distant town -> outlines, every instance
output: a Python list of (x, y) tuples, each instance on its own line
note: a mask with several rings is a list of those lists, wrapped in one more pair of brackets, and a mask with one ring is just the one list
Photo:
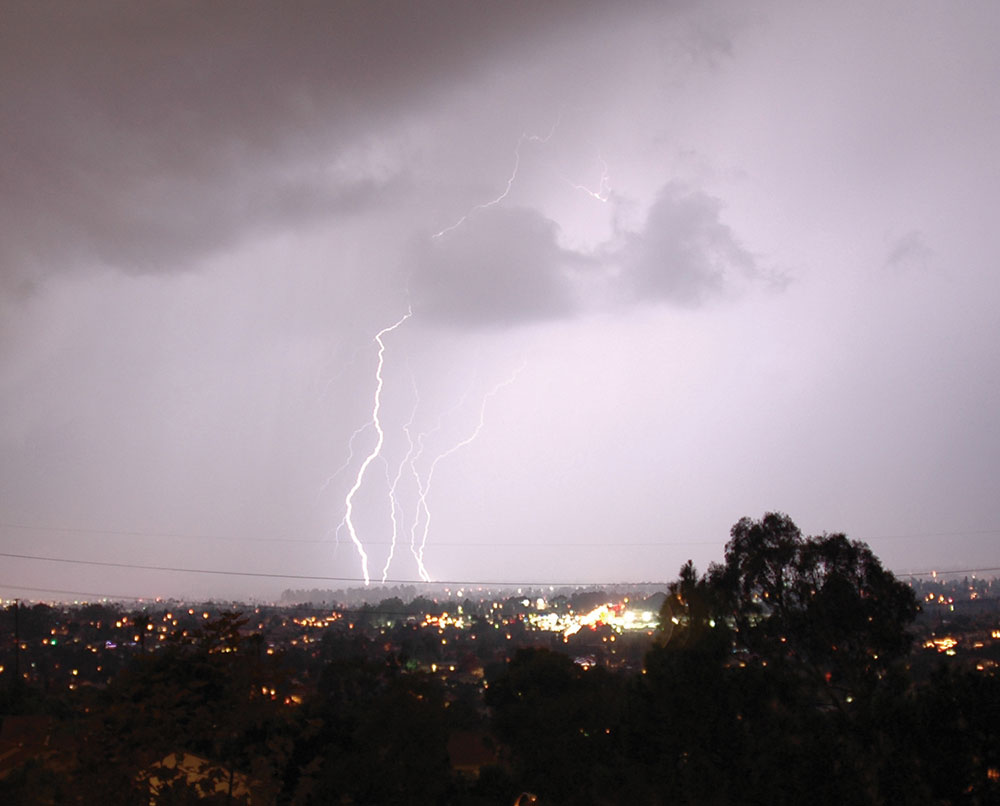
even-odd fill
[[(300, 674), (291, 681), (296, 692), (309, 689), (324, 640), (346, 636), (367, 644), (373, 654), (395, 656), (407, 671), (427, 671), (454, 685), (482, 684), (490, 667), (502, 668), (517, 647), (540, 647), (563, 652), (583, 667), (602, 666), (612, 670), (638, 670), (656, 635), (666, 592), (648, 593), (651, 584), (626, 592), (622, 585), (606, 589), (552, 591), (524, 588), (518, 592), (477, 588), (442, 590), (432, 597), (416, 595), (414, 587), (388, 591), (394, 594), (374, 603), (346, 605), (342, 601), (370, 599), (373, 591), (286, 591), (277, 603), (149, 601), (56, 603), (4, 600), (0, 682), (18, 675), (27, 683), (71, 690), (105, 686), (137, 654), (153, 652), (173, 638), (185, 639), (226, 612), (245, 618), (241, 632), (258, 637), (265, 653), (283, 655)], [(924, 667), (928, 657), (980, 671), (996, 669), (1000, 656), (1000, 579), (910, 579), (922, 609), (913, 627), (913, 663)], [(290, 705), (300, 699), (294, 692), (286, 696)]]
[[(230, 669), (229, 663), (248, 663), (224, 674), (255, 681), (252, 701), (272, 709), (262, 720), (278, 733), (314, 724), (317, 703), (326, 702), (351, 668), (366, 669), (367, 683), (382, 694), (356, 694), (377, 699), (402, 679), (411, 696), (438, 698), (441, 741), (450, 794), (441, 802), (508, 803), (519, 794), (512, 760), (501, 718), (513, 668), (531, 658), (565, 658), (564, 679), (591, 672), (619, 698), (625, 681), (646, 675), (651, 649), (669, 644), (672, 624), (691, 626), (666, 585), (598, 589), (507, 589), (459, 588), (422, 596), (407, 587), (378, 592), (392, 594), (371, 602), (374, 591), (286, 591), (279, 602), (81, 601), (70, 603), (4, 600), (0, 626), (0, 692), (4, 698), (0, 731), (0, 793), (56, 786), (37, 802), (61, 803), (58, 785), (35, 783), (33, 776), (64, 773), (108, 739), (101, 731), (141, 731), (144, 720), (171, 720), (165, 714), (188, 705), (142, 706), (126, 718), (127, 728), (88, 720), (87, 714), (112, 714), (134, 674), (152, 675), (131, 698), (164, 696), (184, 699), (205, 682), (205, 673), (175, 685), (170, 676), (181, 674), (169, 658), (206, 664), (205, 668)], [(909, 632), (911, 648), (905, 659), (906, 671), (917, 684), (947, 669), (993, 677), (1000, 661), (1000, 580), (931, 578), (907, 580), (921, 609)], [(191, 802), (320, 803), (322, 799), (281, 800), (281, 789), (308, 790), (308, 764), (292, 772), (300, 739), (289, 738), (281, 770), (259, 771), (259, 761), (212, 738), (177, 744), (191, 727), (185, 722), (164, 731), (175, 739), (149, 740), (152, 749), (131, 762), (130, 784), (158, 799), (162, 780), (190, 789)], [(740, 667), (769, 661), (744, 651), (729, 662)], [(253, 726), (238, 722), (226, 729), (253, 735)], [(228, 718), (215, 714), (208, 723), (211, 734)], [(339, 803), (370, 803), (356, 793)], [(519, 802), (545, 802), (526, 791)], [(213, 712), (218, 702), (210, 699), (200, 707)], [(162, 685), (170, 695), (152, 695)], [(216, 693), (219, 703), (233, 695)]]

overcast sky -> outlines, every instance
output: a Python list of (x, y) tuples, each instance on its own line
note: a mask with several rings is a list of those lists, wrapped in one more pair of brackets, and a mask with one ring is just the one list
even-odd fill
[[(683, 561), (716, 562), (735, 520), (783, 510), (807, 533), (846, 531), (899, 572), (1000, 566), (1000, 315), (1000, 159), (1000, 5), (986, 2), (708, 3), (498, 2), (80, 3), (2, 2), (0, 36), (0, 543), (3, 553), (139, 565), (376, 580), (595, 582), (673, 579)], [(45, 596), (32, 588), (138, 596), (268, 596), (286, 587), (345, 587), (349, 582), (203, 575), (3, 557), (0, 595)]]

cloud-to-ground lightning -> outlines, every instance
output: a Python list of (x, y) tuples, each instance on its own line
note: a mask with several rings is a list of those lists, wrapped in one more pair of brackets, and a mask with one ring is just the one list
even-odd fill
[[(344, 499), (344, 514), (336, 533), (345, 527), (360, 558), (364, 583), (370, 584), (369, 555), (355, 522), (355, 497), (365, 484), (369, 467), (377, 460), (385, 461), (385, 480), (388, 502), (388, 520), (391, 531), (388, 550), (381, 576), (383, 583), (388, 577), (390, 567), (397, 556), (397, 547), (404, 529), (409, 532), (409, 548), (421, 580), (431, 583), (432, 579), (424, 561), (432, 520), (430, 497), (436, 471), (440, 463), (477, 439), (485, 427), (487, 407), (492, 399), (504, 388), (514, 383), (524, 367), (523, 363), (509, 377), (497, 384), (484, 395), (480, 403), (478, 422), (465, 437), (439, 453), (428, 463), (423, 459), (432, 435), (441, 430), (443, 421), (463, 408), (469, 390), (463, 393), (457, 405), (439, 415), (435, 426), (414, 436), (414, 426), (421, 403), (415, 378), (411, 371), (414, 401), (409, 417), (400, 427), (405, 438), (405, 448), (396, 453), (397, 463), (393, 472), (384, 452), (388, 438), (381, 419), (386, 345), (383, 338), (397, 329), (414, 314), (409, 307), (407, 313), (394, 323), (380, 330), (374, 338), (378, 348), (375, 382), (370, 419), (354, 431), (349, 442), (349, 455), (345, 464), (329, 477), (323, 485), (324, 489), (354, 461), (354, 441), (370, 427), (376, 432), (376, 442), (358, 469), (352, 485)], [(473, 206), (454, 223), (430, 237), (440, 239), (462, 226), (476, 213), (501, 204), (512, 192), (522, 166), (522, 150), (526, 144), (547, 144), (554, 136), (561, 120), (561, 114), (546, 135), (522, 133), (513, 150), (513, 167), (501, 192), (496, 197)], [(598, 155), (601, 172), (597, 189), (573, 182), (563, 175), (560, 179), (573, 188), (603, 203), (611, 197), (611, 186), (608, 164)], [(409, 503), (404, 507), (402, 502), (405, 495)]]
[[(391, 562), (394, 556), (399, 534), (399, 520), (396, 516), (402, 509), (397, 496), (397, 489), (402, 478), (404, 468), (408, 468), (418, 491), (422, 484), (417, 464), (423, 452), (427, 438), (441, 429), (443, 421), (455, 412), (461, 409), (469, 393), (468, 388), (453, 407), (439, 416), (436, 424), (430, 431), (420, 433), (414, 442), (411, 429), (420, 403), (415, 381), (411, 376), (413, 383), (415, 403), (409, 419), (403, 427), (408, 446), (407, 452), (399, 464), (395, 475), (389, 483), (389, 490), (392, 530), (389, 554), (384, 568), (382, 581), (385, 582)], [(418, 505), (411, 527), (411, 546), (415, 538), (415, 530), (419, 524), (420, 510)], [(418, 570), (426, 581), (430, 580), (422, 564), (418, 559)]]
[(390, 549), (382, 572), (382, 583), (386, 581), (390, 566), (393, 560), (398, 539), (400, 518), (404, 513), (397, 497), (397, 489), (402, 478), (403, 472), (413, 454), (415, 446), (411, 430), (420, 402), (415, 380), (411, 372), (411, 381), (414, 393), (414, 404), (409, 418), (402, 428), (407, 440), (408, 448), (403, 460), (399, 463), (394, 477), (390, 479), (388, 463), (386, 467), (386, 475), (389, 488), (391, 531)]
[[(431, 581), (423, 561), (423, 557), (430, 529), (431, 513), (427, 500), (431, 487), (435, 470), (440, 462), (476, 440), (485, 426), (485, 417), (488, 404), (501, 390), (514, 383), (526, 364), (522, 363), (509, 377), (495, 386), (484, 396), (480, 407), (479, 418), (475, 428), (468, 436), (434, 458), (423, 481), (419, 486), (418, 512), (414, 522), (414, 529), (411, 533), (411, 551), (416, 561), (421, 578), (425, 581)], [(423, 520), (422, 537), (418, 547), (415, 539), (417, 526), (421, 512)]]
[(385, 346), (382, 337), (398, 328), (412, 315), (412, 309), (408, 309), (406, 313), (393, 324), (384, 328), (377, 333), (374, 339), (378, 345), (376, 379), (371, 422), (377, 434), (376, 444), (360, 466), (354, 483), (345, 499), (345, 514), (341, 525), (346, 526), (350, 537), (361, 558), (363, 576), (366, 586), (370, 581), (368, 566), (368, 555), (357, 533), (353, 520), (353, 503), (354, 497), (363, 484), (366, 471), (372, 462), (380, 456), (384, 441), (384, 432), (380, 421), (381, 397), (384, 382), (382, 374), (384, 363)]

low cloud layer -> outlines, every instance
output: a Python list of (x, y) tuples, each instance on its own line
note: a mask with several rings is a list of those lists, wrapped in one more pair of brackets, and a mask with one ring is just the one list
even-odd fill
[[(727, 281), (737, 276), (740, 280), (759, 278), (757, 263), (722, 219), (723, 202), (702, 191), (691, 191), (672, 182), (660, 191), (640, 231), (620, 234), (585, 254), (560, 247), (558, 224), (531, 209), (499, 207), (475, 211), (454, 228), (418, 246), (411, 291), (418, 312), (452, 325), (491, 327), (556, 319), (639, 304), (668, 304), (692, 307), (714, 300), (729, 289)], [(600, 287), (600, 300), (581, 290)]]
[(535, 211), (518, 208), (501, 208), (474, 215), (455, 230), (425, 241), (416, 256), (412, 291), (417, 311), (450, 324), (480, 326), (507, 325), (518, 322), (564, 317), (573, 311), (572, 289), (567, 270), (577, 257), (557, 245), (558, 226)]
[(722, 220), (722, 202), (701, 191), (687, 191), (674, 183), (662, 189), (649, 211), (643, 232), (628, 236), (622, 256), (630, 298), (637, 300), (662, 300), (685, 305), (696, 305), (724, 290), (727, 277), (737, 273), (751, 277), (757, 270), (754, 258), (740, 243), (736, 235)]

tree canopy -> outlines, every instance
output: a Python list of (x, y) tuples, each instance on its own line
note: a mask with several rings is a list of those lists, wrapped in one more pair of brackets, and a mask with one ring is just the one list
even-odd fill
[(732, 527), (723, 565), (712, 565), (704, 582), (718, 610), (715, 615), (731, 626), (736, 647), (773, 662), (792, 664), (822, 677), (845, 696), (856, 696), (886, 674), (892, 664), (908, 652), (911, 642), (906, 630), (919, 610), (913, 590), (885, 568), (867, 545), (838, 533), (805, 537), (787, 515), (767, 512), (759, 521), (744, 517)]

